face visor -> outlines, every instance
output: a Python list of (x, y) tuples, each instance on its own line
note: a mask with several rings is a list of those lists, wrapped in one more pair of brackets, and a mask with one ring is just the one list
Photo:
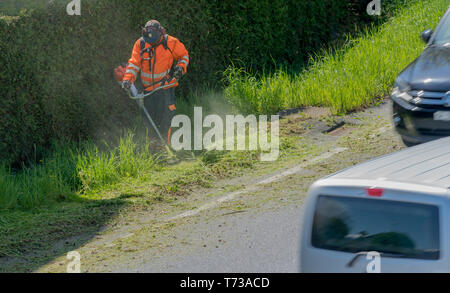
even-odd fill
[(146, 26), (143, 30), (143, 37), (145, 42), (150, 44), (153, 45), (159, 42), (161, 38), (162, 35), (160, 26), (156, 25), (152, 25), (150, 26)]

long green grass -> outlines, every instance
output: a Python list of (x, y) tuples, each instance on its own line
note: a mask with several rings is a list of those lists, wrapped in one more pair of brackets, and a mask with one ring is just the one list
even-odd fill
[(130, 131), (125, 138), (121, 138), (118, 146), (110, 151), (100, 151), (97, 146), (93, 145), (86, 149), (77, 153), (76, 160), (76, 171), (81, 183), (81, 190), (85, 192), (95, 189), (114, 184), (122, 180), (120, 179), (132, 177), (137, 178), (150, 170), (157, 169), (158, 167), (155, 157), (150, 151), (149, 139), (142, 143), (137, 143), (133, 140), (133, 136)]
[(94, 143), (86, 143), (78, 145), (62, 144), (55, 144), (50, 155), (46, 156), (44, 160), (28, 167), (23, 167), (19, 172), (4, 166), (0, 166), (0, 210), (30, 210), (61, 201), (77, 199), (77, 194), (99, 189), (119, 182), (125, 178), (133, 177), (138, 178), (144, 173), (158, 168), (155, 156), (150, 151), (149, 141), (136, 142), (131, 132), (121, 139), (118, 146), (112, 147), (105, 146), (104, 150), (100, 150)]
[(227, 84), (225, 91), (225, 98), (242, 113), (274, 113), (282, 109), (295, 107), (310, 106), (319, 106), (330, 107), (334, 113), (343, 113), (370, 105), (380, 97), (388, 94), (398, 73), (411, 62), (421, 53), (425, 46), (420, 37), (420, 32), (427, 28), (434, 28), (446, 10), (449, 4), (448, 0), (425, 0), (414, 2), (409, 6), (399, 8), (391, 19), (379, 27), (366, 30), (359, 38), (349, 38), (343, 47), (326, 51), (322, 53), (311, 57), (310, 64), (307, 68), (298, 74), (291, 75), (282, 69), (273, 74), (257, 76), (248, 73), (241, 69), (231, 67), (224, 73)]
[(22, 209), (27, 210), (45, 204), (66, 199), (72, 196), (74, 188), (77, 184), (76, 175), (74, 174), (75, 166), (66, 148), (59, 148), (50, 159), (40, 165), (24, 168), (20, 171), (13, 170), (4, 166), (0, 166), (0, 210)]

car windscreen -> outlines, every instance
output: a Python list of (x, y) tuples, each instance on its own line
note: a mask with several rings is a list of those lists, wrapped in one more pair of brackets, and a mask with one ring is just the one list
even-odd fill
[(355, 253), (365, 251), (376, 251), (385, 256), (424, 259), (439, 259), (439, 211), (438, 206), (385, 200), (330, 196), (319, 196), (316, 206), (313, 223), (312, 236), (312, 245), (318, 248)]
[(443, 19), (439, 29), (436, 33), (433, 43), (437, 45), (443, 45), (449, 43), (450, 43), (450, 14), (446, 14), (448, 15)]

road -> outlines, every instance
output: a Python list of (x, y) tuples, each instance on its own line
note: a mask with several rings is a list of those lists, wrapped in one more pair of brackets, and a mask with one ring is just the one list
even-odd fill
[(153, 260), (133, 269), (118, 270), (118, 272), (144, 272), (155, 273), (159, 272), (176, 273), (225, 273), (229, 272), (240, 273), (265, 273), (276, 272), (283, 273), (298, 272), (299, 267), (298, 263), (299, 231), (301, 224), (301, 206), (290, 206), (280, 209), (261, 213), (245, 212), (224, 216), (196, 226), (189, 232), (193, 234), (190, 239), (196, 242), (197, 251), (185, 252), (179, 255), (175, 255), (171, 252), (160, 255)]

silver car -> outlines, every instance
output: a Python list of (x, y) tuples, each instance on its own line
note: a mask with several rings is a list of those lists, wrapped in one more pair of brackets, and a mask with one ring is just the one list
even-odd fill
[(316, 182), (310, 188), (304, 208), (304, 217), (301, 244), (301, 272), (333, 272), (337, 273), (394, 272), (450, 272), (450, 137), (441, 139), (407, 149), (363, 163), (331, 175)]

